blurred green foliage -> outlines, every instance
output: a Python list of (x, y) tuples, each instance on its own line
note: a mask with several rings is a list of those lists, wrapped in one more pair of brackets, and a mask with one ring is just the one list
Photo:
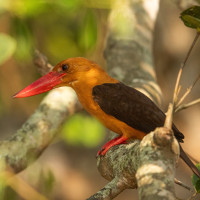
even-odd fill
[[(97, 22), (96, 15), (86, 2), (79, 0), (59, 0), (55, 1), (51, 0), (39, 0), (35, 1), (31, 0), (0, 0), (0, 15), (6, 14), (10, 16), (10, 33), (13, 37), (13, 42), (17, 43), (17, 46), (15, 54), (16, 58), (25, 61), (30, 60), (32, 51), (35, 47), (41, 50), (49, 57), (53, 57), (52, 60), (56, 60), (57, 62), (68, 57), (79, 56), (83, 56), (94, 49), (97, 37)], [(6, 58), (10, 57), (12, 54), (10, 53)]]
[(19, 200), (22, 198), (20, 197), (19, 196), (13, 189), (8, 186), (6, 187), (5, 188), (5, 189), (3, 193), (0, 198), (0, 200), (6, 200), (4, 199), (13, 200)]
[[(92, 8), (90, 8), (90, 3), (87, 4), (87, 1), (77, 0), (56, 0), (58, 1), (50, 0), (0, 0), (0, 15), (9, 17), (10, 32), (6, 34), (0, 34), (0, 43), (4, 45), (0, 45), (0, 64), (1, 64), (11, 57), (15, 50), (15, 60), (20, 63), (28, 63), (32, 62), (32, 52), (35, 48), (39, 49), (48, 57), (51, 62), (57, 62), (69, 57), (82, 56), (88, 55), (95, 48), (97, 37), (97, 18)], [(78, 115), (65, 124), (63, 130), (63, 138), (75, 144), (79, 143), (88, 146), (94, 146), (99, 143), (103, 136), (102, 135), (103, 129), (98, 122), (91, 118), (82, 115)], [(27, 77), (24, 77), (22, 81), (25, 82)], [(84, 130), (80, 130), (83, 126)]]
[[(195, 174), (193, 174), (192, 179), (192, 183), (196, 191), (196, 193), (200, 193), (200, 178)], [(197, 164), (196, 165), (196, 166), (200, 172), (200, 163), (199, 163)]]
[(0, 45), (1, 43), (0, 48), (0, 65), (6, 61), (14, 52), (16, 48), (16, 43), (15, 39), (14, 39), (10, 36), (6, 34), (0, 33)]
[(64, 125), (61, 132), (62, 134), (63, 139), (68, 143), (72, 145), (81, 145), (87, 147), (94, 147), (100, 143), (103, 139), (104, 137), (105, 129), (101, 124), (101, 123), (94, 118), (85, 114), (77, 114), (75, 115), (74, 115), (69, 119), (67, 121)]
[(47, 193), (49, 197), (52, 195), (53, 191), (56, 181), (54, 175), (51, 170), (49, 170), (45, 172), (41, 170), (37, 186), (41, 192), (42, 193), (47, 195)]
[[(0, 178), (0, 200), (4, 200), (5, 194), (5, 190), (6, 186), (5, 185), (5, 181), (4, 180)], [(12, 199), (11, 197), (10, 199)]]

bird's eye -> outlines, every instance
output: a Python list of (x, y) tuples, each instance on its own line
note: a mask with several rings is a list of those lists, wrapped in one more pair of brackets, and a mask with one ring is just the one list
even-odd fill
[(66, 71), (70, 68), (69, 67), (67, 64), (63, 64), (62, 66), (62, 70), (65, 71)]

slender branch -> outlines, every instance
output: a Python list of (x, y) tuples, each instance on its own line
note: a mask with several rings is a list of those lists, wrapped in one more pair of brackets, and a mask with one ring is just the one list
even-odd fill
[(197, 164), (198, 163), (200, 163), (200, 161), (195, 158), (189, 154), (188, 155), (193, 162)]
[(0, 178), (5, 181), (6, 185), (10, 186), (13, 190), (17, 192), (24, 200), (49, 200), (46, 197), (37, 192), (34, 188), (29, 185), (23, 180), (19, 177), (14, 175), (11, 171), (4, 171), (4, 172), (0, 174)]
[(199, 194), (196, 192), (192, 194), (187, 200), (191, 200), (195, 198), (193, 197), (195, 197)]
[(190, 191), (193, 190), (191, 188), (179, 180), (175, 178), (174, 181), (177, 185), (179, 185), (184, 188)]
[(183, 68), (184, 67), (181, 67), (178, 73), (178, 74), (175, 86), (173, 98), (173, 103), (171, 104), (176, 105), (178, 98), (178, 96), (180, 92), (181, 87), (179, 85), (180, 79), (182, 74)]
[(182, 96), (176, 105), (177, 108), (180, 106), (185, 99), (190, 93), (196, 84), (199, 80), (200, 78), (200, 74), (199, 74), (193, 83), (187, 90), (183, 96)]
[(189, 49), (187, 54), (186, 55), (185, 59), (182, 64), (181, 68), (184, 69), (184, 68), (189, 57), (191, 53), (191, 52), (195, 45), (199, 37), (200, 33), (197, 31), (196, 35)]
[(177, 112), (183, 109), (185, 109), (198, 103), (199, 103), (198, 99), (186, 104), (182, 104), (182, 103), (187, 96), (189, 95), (193, 88), (200, 78), (200, 73), (193, 83), (187, 90), (184, 95), (183, 95), (179, 101), (176, 106), (175, 112)]
[(182, 64), (181, 63), (181, 67), (178, 74), (175, 86), (173, 100), (173, 104), (175, 108), (177, 105), (178, 96), (180, 91), (179, 89), (179, 85), (182, 73), (188, 59), (194, 46), (196, 43), (199, 37), (200, 33), (197, 31), (196, 35), (189, 49), (188, 53), (187, 53), (185, 58)]
[(168, 109), (167, 114), (166, 112), (166, 117), (165, 121), (164, 126), (165, 127), (169, 129), (173, 128), (172, 127), (173, 119), (173, 111), (174, 109), (173, 104), (170, 103)]
[(98, 192), (86, 200), (99, 200), (108, 199), (112, 199), (122, 192), (126, 187), (125, 188), (124, 182), (121, 182), (123, 181), (116, 179), (118, 178), (115, 178), (110, 182), (103, 188)]
[(200, 98), (198, 99), (197, 99), (188, 103), (184, 104), (182, 104), (175, 109), (175, 112), (178, 112), (185, 109), (195, 105), (199, 103), (200, 103)]

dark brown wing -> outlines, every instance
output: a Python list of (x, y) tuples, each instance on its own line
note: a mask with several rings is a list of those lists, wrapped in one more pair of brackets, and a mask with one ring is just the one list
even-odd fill
[[(145, 133), (149, 133), (149, 132), (154, 130), (156, 127), (160, 127), (164, 125), (165, 115), (149, 98), (137, 90), (121, 83), (105, 83), (105, 84), (94, 86), (92, 93), (94, 99), (105, 113), (113, 116), (119, 120), (124, 122), (135, 129), (139, 130)], [(173, 125), (173, 128), (175, 135), (179, 142), (183, 142), (184, 135)]]

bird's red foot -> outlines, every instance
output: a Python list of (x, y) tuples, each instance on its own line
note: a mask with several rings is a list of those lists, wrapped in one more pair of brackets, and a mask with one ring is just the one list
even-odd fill
[(120, 137), (117, 137), (109, 141), (103, 146), (101, 150), (99, 150), (96, 156), (98, 157), (100, 154), (100, 156), (104, 156), (108, 150), (112, 147), (116, 145), (122, 144), (126, 144), (127, 143), (126, 141), (128, 138), (122, 136), (118, 136)]

